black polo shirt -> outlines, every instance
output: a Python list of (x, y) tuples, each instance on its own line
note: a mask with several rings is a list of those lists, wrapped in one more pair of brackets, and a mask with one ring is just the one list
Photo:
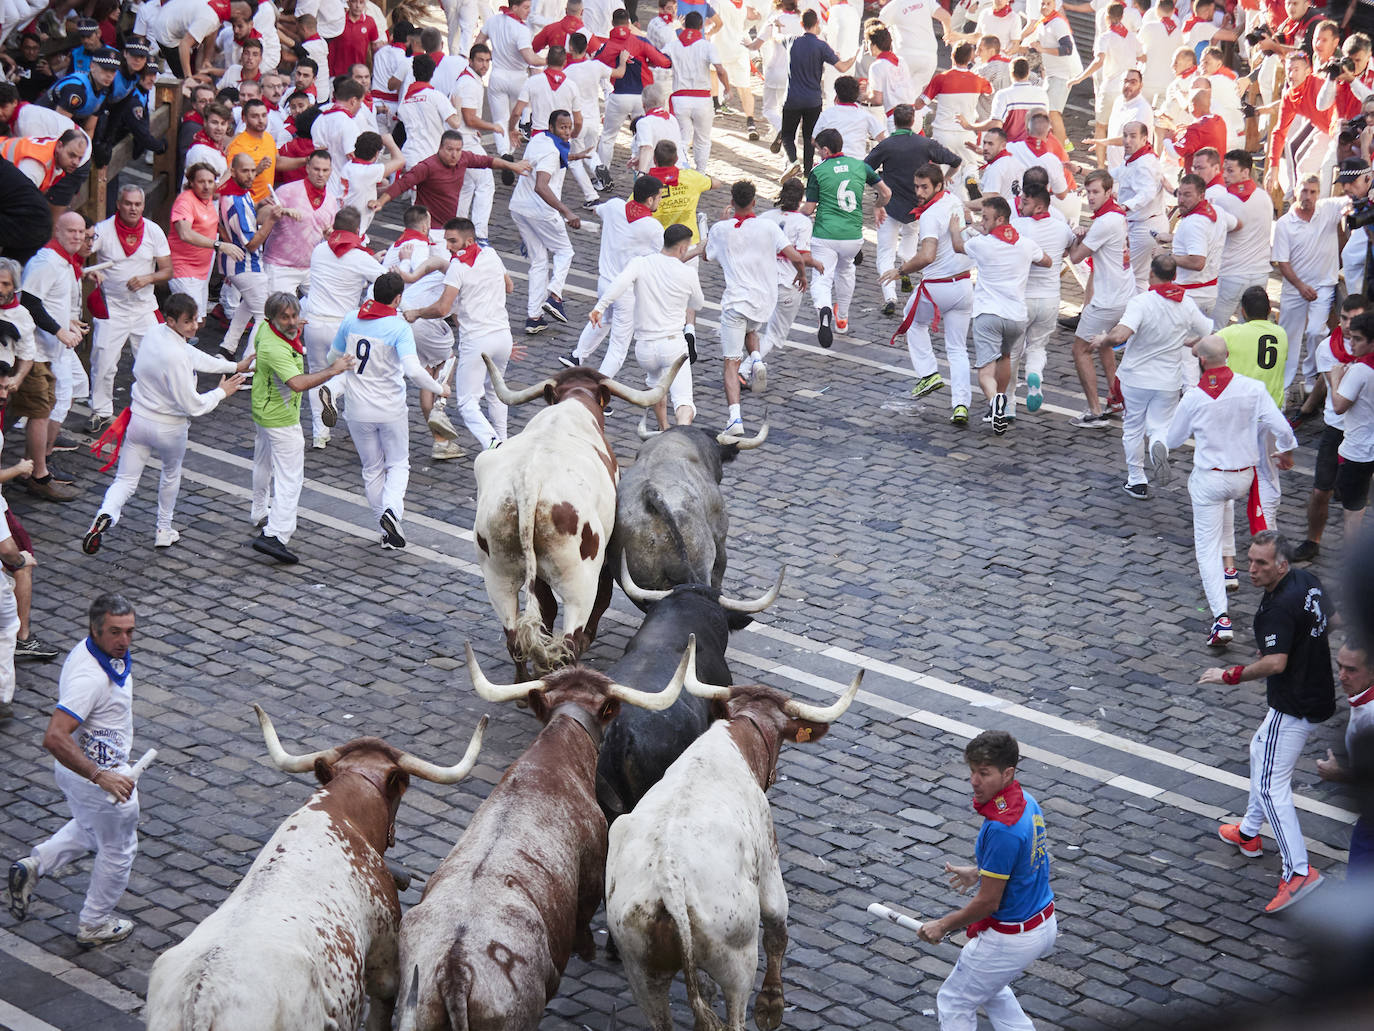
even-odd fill
[(1325, 721), (1335, 713), (1335, 688), (1328, 640), (1326, 602), (1321, 584), (1315, 575), (1303, 569), (1291, 569), (1274, 589), (1265, 593), (1254, 618), (1254, 634), (1261, 654), (1287, 654), (1286, 670), (1267, 678), (1267, 704), (1277, 711), (1315, 722)]

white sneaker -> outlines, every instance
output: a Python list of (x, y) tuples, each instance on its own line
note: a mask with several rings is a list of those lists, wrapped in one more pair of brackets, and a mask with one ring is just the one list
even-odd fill
[(327, 446), (331, 438), (328, 434), (314, 436), (312, 442), (312, 448), (318, 450), (324, 450)]
[(175, 529), (168, 530), (158, 530), (156, 534), (155, 543), (155, 548), (169, 548), (180, 540), (180, 533)]
[[(455, 441), (460, 435), (442, 407), (436, 405), (431, 411), (427, 419), (427, 426), (435, 435), (447, 441)], [(442, 457), (437, 454), (433, 457)], [(455, 456), (442, 456), (446, 457), (457, 457)]]
[(752, 389), (757, 392), (765, 392), (767, 385), (767, 367), (764, 361), (754, 352), (754, 360), (751, 369), (751, 381)]
[(743, 437), (745, 433), (744, 425), (741, 418), (737, 418), (730, 421), (724, 429), (723, 434), (727, 436), (738, 437)]
[(103, 923), (94, 927), (82, 926), (78, 928), (77, 943), (87, 947), (92, 947), (115, 943), (128, 938), (135, 926), (132, 920), (112, 916)]
[(432, 460), (446, 460), (462, 458), (464, 453), (456, 440), (436, 440), (433, 445), (431, 455)]

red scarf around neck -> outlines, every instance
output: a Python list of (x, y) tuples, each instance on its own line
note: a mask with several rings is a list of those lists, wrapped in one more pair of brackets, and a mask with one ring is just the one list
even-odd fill
[(19, 298), (19, 291), (16, 290), (9, 303), (0, 304), (0, 310), (8, 310), (18, 307), (20, 303)]
[(403, 99), (409, 99), (417, 94), (434, 88), (431, 83), (417, 81), (410, 84), (407, 88)]
[(557, 91), (566, 80), (566, 74), (561, 70), (545, 68), (544, 74), (551, 90)]
[(1257, 183), (1252, 179), (1250, 180), (1243, 180), (1231, 185), (1226, 186), (1227, 191), (1238, 198), (1242, 200), (1242, 202), (1247, 201), (1257, 188)]
[(991, 235), (1009, 244), (1015, 244), (1019, 238), (1018, 232), (1010, 224), (1004, 224), (996, 227), (991, 231)]
[(704, 37), (700, 30), (687, 29), (685, 28), (678, 31), (677, 35), (682, 46), (688, 47)]
[(1349, 704), (1352, 709), (1363, 706), (1374, 699), (1374, 686), (1357, 695), (1349, 697)]
[(1177, 29), (1177, 22), (1171, 18), (1160, 18), (1161, 24), (1165, 27), (1168, 34), (1173, 34)]
[(218, 192), (221, 197), (227, 196), (229, 197), (247, 195), (250, 188), (239, 186), (232, 176), (218, 187)]
[(196, 133), (192, 141), (192, 145), (205, 145), (223, 153), (224, 147), (218, 143), (205, 131), (201, 130)]
[(1128, 34), (1127, 30), (1123, 25), (1118, 24), (1114, 25), (1109, 25), (1109, 30), (1124, 39)]
[(121, 246), (126, 257), (132, 256), (142, 243), (145, 229), (145, 220), (141, 218), (135, 226), (128, 226), (117, 213), (114, 220), (114, 226)]
[(1362, 363), (1374, 369), (1374, 351), (1362, 356), (1356, 356), (1345, 346), (1343, 332), (1339, 325), (1332, 333), (1329, 342), (1333, 357), (1342, 364)]
[(668, 111), (663, 108), (655, 108), (645, 112), (645, 117), (658, 117), (667, 120), (671, 117)]
[(369, 299), (359, 308), (358, 317), (363, 320), (374, 320), (397, 315), (397, 309), (391, 305), (382, 304), (374, 300)]
[(932, 196), (930, 200), (912, 209), (910, 213), (918, 219), (922, 214), (940, 200), (947, 195), (947, 191), (942, 189)]
[(1112, 196), (1099, 208), (1092, 214), (1092, 218), (1096, 219), (1109, 213), (1116, 213), (1124, 216), (1128, 213), (1117, 203), (1116, 197)]
[(1038, 157), (1043, 157), (1049, 149), (1046, 141), (1028, 137), (1023, 141), (1032, 154)]
[(327, 244), (336, 257), (342, 258), (350, 251), (355, 249), (366, 251), (365, 241), (358, 234), (346, 231), (337, 230), (331, 232), (326, 239)]
[(877, 60), (887, 61), (894, 66), (898, 66), (899, 60), (895, 53), (890, 51), (881, 53), (877, 56)]
[(1217, 222), (1217, 216), (1215, 210), (1211, 204), (1204, 199), (1187, 214), (1190, 215), (1200, 215), (1208, 219), (1213, 222)]
[(755, 218), (755, 214), (753, 212), (743, 215), (737, 215), (734, 222), (735, 228), (740, 228), (747, 220)]
[(1229, 367), (1223, 366), (1215, 369), (1203, 370), (1198, 385), (1209, 397), (1216, 400), (1234, 377), (1233, 371)]
[(1149, 291), (1156, 293), (1168, 300), (1177, 303), (1181, 303), (1187, 293), (1184, 287), (1171, 282), (1148, 286)]
[(317, 210), (324, 204), (327, 194), (327, 187), (316, 188), (308, 179), (301, 180), (308, 201), (313, 209)]
[(399, 248), (411, 240), (422, 241), (428, 246), (430, 242), (428, 234), (412, 229), (406, 229), (395, 242), (393, 246)]
[(475, 266), (475, 263), (481, 252), (481, 247), (474, 242), (452, 255), (452, 260), (458, 261), (471, 268)]
[(987, 802), (980, 805), (975, 800), (973, 810), (987, 819), (1009, 826), (1016, 824), (1024, 813), (1025, 807), (1025, 799), (1019, 781), (1013, 780), (1006, 788)]
[(993, 16), (999, 18), (1005, 18), (1011, 13), (1013, 6), (1010, 2), (1003, 6), (1002, 7), (994, 6), (992, 13)]
[(1225, 186), (1223, 175), (1219, 174), (1206, 184), (1206, 188), (1210, 189), (1214, 186), (1220, 185)]
[(77, 280), (81, 279), (85, 261), (83, 257), (70, 254), (64, 250), (57, 240), (53, 239), (46, 244), (44, 249), (50, 250), (56, 253), (69, 263)]
[(652, 216), (653, 212), (645, 205), (635, 201), (631, 200), (626, 203), (625, 210), (625, 215), (628, 222), (632, 223), (646, 217)]
[(1146, 144), (1128, 157), (1125, 162), (1129, 164), (1149, 154), (1154, 154), (1153, 150), (1151, 146)]
[(281, 340), (286, 343), (298, 354), (304, 354), (302, 336), (300, 332), (293, 338), (288, 338), (278, 331), (274, 324), (269, 319), (266, 324), (271, 333)]
[(999, 160), (1005, 157), (1011, 157), (1009, 152), (1005, 147), (991, 157), (982, 167), (986, 168), (994, 164)]
[(650, 169), (649, 174), (663, 183), (665, 187), (673, 187), (678, 185), (679, 178), (678, 174), (680, 170), (675, 166), (668, 167), (655, 167)]

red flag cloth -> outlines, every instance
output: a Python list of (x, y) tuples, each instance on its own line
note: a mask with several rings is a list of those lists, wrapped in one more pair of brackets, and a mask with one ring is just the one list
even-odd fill
[(126, 407), (105, 430), (101, 435), (90, 447), (90, 452), (99, 458), (107, 445), (113, 445), (113, 450), (109, 459), (100, 469), (102, 473), (114, 467), (118, 460), (120, 450), (131, 416), (131, 409)]

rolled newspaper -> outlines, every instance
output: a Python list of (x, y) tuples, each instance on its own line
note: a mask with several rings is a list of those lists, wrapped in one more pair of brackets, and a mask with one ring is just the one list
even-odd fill
[(919, 932), (923, 926), (922, 922), (916, 920), (903, 914), (899, 913), (880, 903), (874, 902), (867, 907), (867, 912), (871, 915), (883, 918), (902, 927), (915, 932)]
[[(156, 757), (158, 753), (156, 749), (149, 749), (143, 755), (132, 767), (127, 775), (136, 783), (141, 775)], [(107, 797), (112, 804), (120, 804), (120, 800), (112, 792), (106, 792)]]

